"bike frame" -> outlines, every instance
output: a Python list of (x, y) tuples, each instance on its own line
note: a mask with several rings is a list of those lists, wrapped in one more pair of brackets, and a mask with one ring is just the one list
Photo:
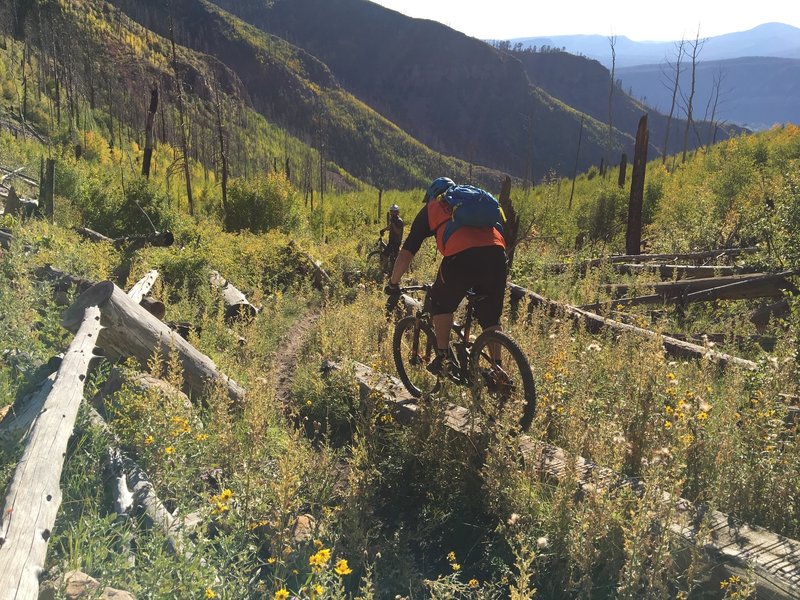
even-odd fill
[[(472, 297), (468, 294), (464, 324), (454, 322), (451, 330), (457, 335), (457, 341), (453, 345), (459, 365), (459, 371), (458, 376), (463, 384), (470, 385), (471, 377), (469, 368), (470, 360), (470, 348), (472, 344), (470, 336), (473, 319), (474, 306)], [(412, 349), (415, 356), (419, 355), (419, 344), (421, 324), (425, 324), (432, 328), (432, 319), (428, 309), (430, 298), (431, 284), (408, 286), (400, 289), (402, 293), (425, 291), (425, 298), (421, 308), (417, 309), (415, 316), (417, 320), (415, 324)]]

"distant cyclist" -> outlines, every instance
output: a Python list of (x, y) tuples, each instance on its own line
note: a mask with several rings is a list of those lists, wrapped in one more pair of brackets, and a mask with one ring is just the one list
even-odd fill
[(476, 316), (483, 330), (499, 329), (507, 276), (504, 236), (498, 226), (479, 227), (463, 226), (454, 229), (447, 226), (453, 219), (453, 210), (445, 201), (445, 194), (457, 185), (448, 177), (439, 177), (430, 184), (423, 199), (424, 205), (413, 221), (410, 232), (399, 254), (385, 291), (390, 296), (399, 295), (399, 283), (425, 238), (435, 235), (438, 249), (443, 256), (431, 293), (431, 312), (437, 347), (435, 357), (428, 368), (432, 373), (439, 374), (448, 368), (447, 362), (456, 362), (449, 349), (449, 337), (454, 318), (453, 313), (471, 288), (478, 294), (486, 294), (487, 298), (476, 305)]
[(400, 210), (398, 204), (393, 204), (390, 208), (387, 214), (387, 226), (380, 231), (381, 236), (388, 231), (389, 233), (388, 242), (383, 255), (390, 260), (398, 254), (402, 242), (404, 230), (404, 223), (400, 215)]

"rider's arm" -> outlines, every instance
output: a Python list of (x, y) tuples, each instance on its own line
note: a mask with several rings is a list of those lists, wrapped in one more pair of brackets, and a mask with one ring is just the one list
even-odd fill
[(405, 249), (401, 249), (395, 261), (392, 273), (389, 280), (390, 284), (395, 285), (399, 283), (403, 275), (408, 269), (413, 258), (414, 254)]
[(404, 243), (402, 249), (398, 254), (390, 280), (390, 284), (398, 284), (403, 275), (409, 267), (413, 257), (419, 249), (424, 239), (430, 236), (434, 233), (429, 226), (427, 211), (427, 207), (423, 206), (413, 221), (409, 234)]

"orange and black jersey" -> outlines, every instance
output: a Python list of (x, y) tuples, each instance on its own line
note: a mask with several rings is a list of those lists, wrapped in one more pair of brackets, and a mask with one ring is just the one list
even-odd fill
[(501, 232), (496, 227), (477, 227), (463, 226), (455, 230), (444, 243), (444, 231), (446, 223), (452, 219), (452, 209), (444, 201), (432, 199), (420, 209), (413, 222), (408, 236), (402, 248), (416, 254), (425, 238), (432, 236), (436, 236), (438, 251), (444, 256), (451, 256), (469, 248), (485, 246), (499, 246), (505, 249), (505, 241)]

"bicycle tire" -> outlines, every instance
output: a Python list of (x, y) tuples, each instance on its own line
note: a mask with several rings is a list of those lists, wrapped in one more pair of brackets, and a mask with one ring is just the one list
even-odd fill
[(405, 387), (411, 395), (418, 398), (424, 395), (438, 391), (440, 383), (436, 376), (427, 371), (426, 367), (435, 354), (435, 335), (431, 327), (414, 315), (401, 318), (397, 323), (394, 330), (392, 347), (395, 364), (398, 374)]
[[(509, 410), (519, 411), (518, 424), (523, 432), (528, 430), (534, 417), (536, 408), (536, 396), (535, 383), (529, 361), (517, 342), (507, 334), (499, 330), (489, 330), (481, 333), (471, 347), (470, 367), (473, 391), (478, 407), (483, 413), (489, 416)], [(501, 348), (502, 368), (498, 371), (490, 357), (488, 346), (495, 343)], [(507, 406), (510, 400), (512, 405), (522, 405), (517, 407)], [(491, 400), (492, 406), (487, 405)]]

